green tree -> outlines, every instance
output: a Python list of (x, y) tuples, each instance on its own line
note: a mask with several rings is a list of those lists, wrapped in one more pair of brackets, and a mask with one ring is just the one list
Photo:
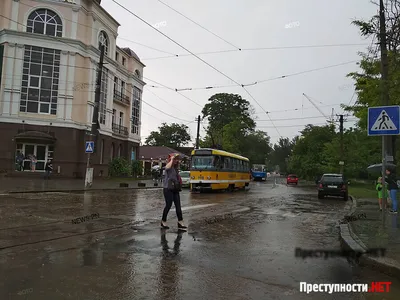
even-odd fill
[(378, 137), (368, 137), (366, 130), (358, 128), (350, 128), (344, 132), (343, 138), (344, 150), (344, 157), (341, 157), (340, 152), (340, 136), (336, 135), (331, 143), (327, 143), (323, 152), (327, 163), (327, 168), (325, 172), (339, 172), (340, 168), (338, 164), (339, 161), (345, 161), (344, 172), (348, 178), (368, 178), (367, 167), (370, 165), (379, 161), (381, 156), (380, 141), (382, 140)]
[[(239, 123), (242, 131), (247, 132), (255, 131), (254, 130), (256, 126), (255, 122), (251, 116), (253, 111), (250, 103), (239, 95), (235, 94), (220, 93), (212, 96), (202, 110), (202, 115), (203, 119), (207, 118), (208, 124), (206, 131), (207, 135), (205, 140), (210, 141), (214, 145), (219, 144), (223, 144), (225, 132), (230, 130), (229, 124), (234, 122), (237, 127)], [(225, 145), (223, 145), (224, 149)]]
[(252, 164), (265, 164), (266, 161), (269, 155), (272, 150), (270, 143), (270, 138), (267, 133), (257, 130), (249, 134), (245, 137), (244, 142), (246, 147), (242, 154), (249, 159)]
[(190, 142), (191, 138), (188, 126), (183, 124), (171, 123), (173, 124), (162, 123), (160, 127), (158, 127), (158, 131), (152, 131), (145, 141), (145, 145), (156, 146), (167, 146), (173, 148), (180, 147), (186, 145)]
[[(381, 64), (379, 52), (380, 31), (379, 16), (375, 15), (368, 20), (357, 20), (353, 22), (359, 29), (362, 36), (367, 38), (373, 37), (375, 42), (378, 44), (369, 49), (367, 53), (360, 53), (361, 59), (359, 65), (362, 72), (352, 72), (347, 75), (354, 80), (357, 96), (354, 106), (342, 106), (346, 111), (350, 112), (360, 119), (357, 125), (363, 130), (367, 130), (367, 125), (368, 107), (379, 106), (382, 104), (381, 99), (382, 92), (381, 77)], [(386, 8), (385, 15), (386, 23), (388, 55), (388, 64), (389, 74), (387, 86), (391, 105), (400, 105), (400, 87), (398, 83), (400, 80), (400, 56), (398, 52), (400, 41), (400, 31), (398, 30), (400, 25), (400, 1), (396, 0), (389, 0), (385, 2)], [(396, 160), (399, 160), (399, 154), (396, 148), (399, 149), (400, 143), (395, 135), (393, 138), (393, 152)], [(376, 142), (374, 152), (380, 151), (380, 145)], [(369, 162), (372, 163), (377, 162), (381, 159)]]
[(301, 137), (297, 141), (293, 148), (292, 154), (289, 158), (288, 163), (288, 172), (295, 173), (303, 178), (312, 179), (319, 175), (324, 173), (329, 165), (329, 161), (326, 156), (325, 150), (326, 144), (331, 143), (335, 136), (336, 135), (335, 130), (333, 125), (319, 126), (307, 125), (301, 133)]
[(132, 172), (132, 168), (131, 165), (125, 158), (121, 157), (117, 157), (113, 159), (112, 159), (109, 164), (109, 176), (112, 177), (126, 177), (131, 176)]
[(269, 164), (269, 168), (274, 168), (279, 165), (279, 171), (283, 173), (287, 173), (288, 169), (287, 166), (289, 157), (296, 142), (296, 138), (295, 138), (291, 140), (288, 138), (280, 138), (276, 144), (274, 145), (272, 150), (268, 158)]
[(140, 161), (134, 160), (136, 161), (132, 161), (132, 172), (133, 176), (135, 176), (142, 175), (143, 167), (142, 162)]

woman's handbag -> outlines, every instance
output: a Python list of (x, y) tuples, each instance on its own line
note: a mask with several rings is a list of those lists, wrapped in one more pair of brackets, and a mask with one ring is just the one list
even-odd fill
[(181, 186), (180, 182), (174, 179), (169, 179), (168, 182), (168, 188), (170, 191), (177, 192), (181, 191)]

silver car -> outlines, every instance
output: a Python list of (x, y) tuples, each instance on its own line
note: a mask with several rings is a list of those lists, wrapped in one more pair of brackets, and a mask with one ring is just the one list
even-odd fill
[(190, 187), (190, 171), (182, 171), (179, 173), (182, 179), (182, 187)]

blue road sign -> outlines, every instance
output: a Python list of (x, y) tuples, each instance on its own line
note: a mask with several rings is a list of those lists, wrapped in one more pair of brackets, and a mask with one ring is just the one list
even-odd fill
[(380, 107), (372, 107), (368, 108), (368, 135), (372, 136), (393, 135), (400, 135), (400, 106), (382, 106)]
[(93, 153), (94, 151), (94, 141), (86, 141), (85, 146), (85, 152), (88, 153)]

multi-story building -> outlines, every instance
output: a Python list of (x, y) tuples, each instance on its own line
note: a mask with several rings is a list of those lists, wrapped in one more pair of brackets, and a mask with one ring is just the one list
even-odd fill
[[(94, 170), (94, 176), (107, 175), (109, 160), (120, 155), (130, 160), (137, 159), (140, 136), (141, 105), (142, 91), (145, 84), (142, 75), (145, 66), (131, 49), (117, 47), (116, 40), (120, 24), (102, 7), (99, 0), (0, 0), (0, 171), (15, 171), (16, 154), (20, 151), (26, 156), (35, 155), (37, 159), (36, 171), (43, 171), (48, 159), (52, 159), (55, 172), (70, 176), (81, 176), (85, 174), (86, 163), (85, 142), (89, 137), (88, 133), (91, 127), (95, 96), (96, 73), (100, 55), (100, 45), (104, 45), (105, 53), (99, 109), (100, 132), (95, 153), (90, 159)], [(27, 158), (24, 162), (25, 169), (29, 169), (29, 162)]]

